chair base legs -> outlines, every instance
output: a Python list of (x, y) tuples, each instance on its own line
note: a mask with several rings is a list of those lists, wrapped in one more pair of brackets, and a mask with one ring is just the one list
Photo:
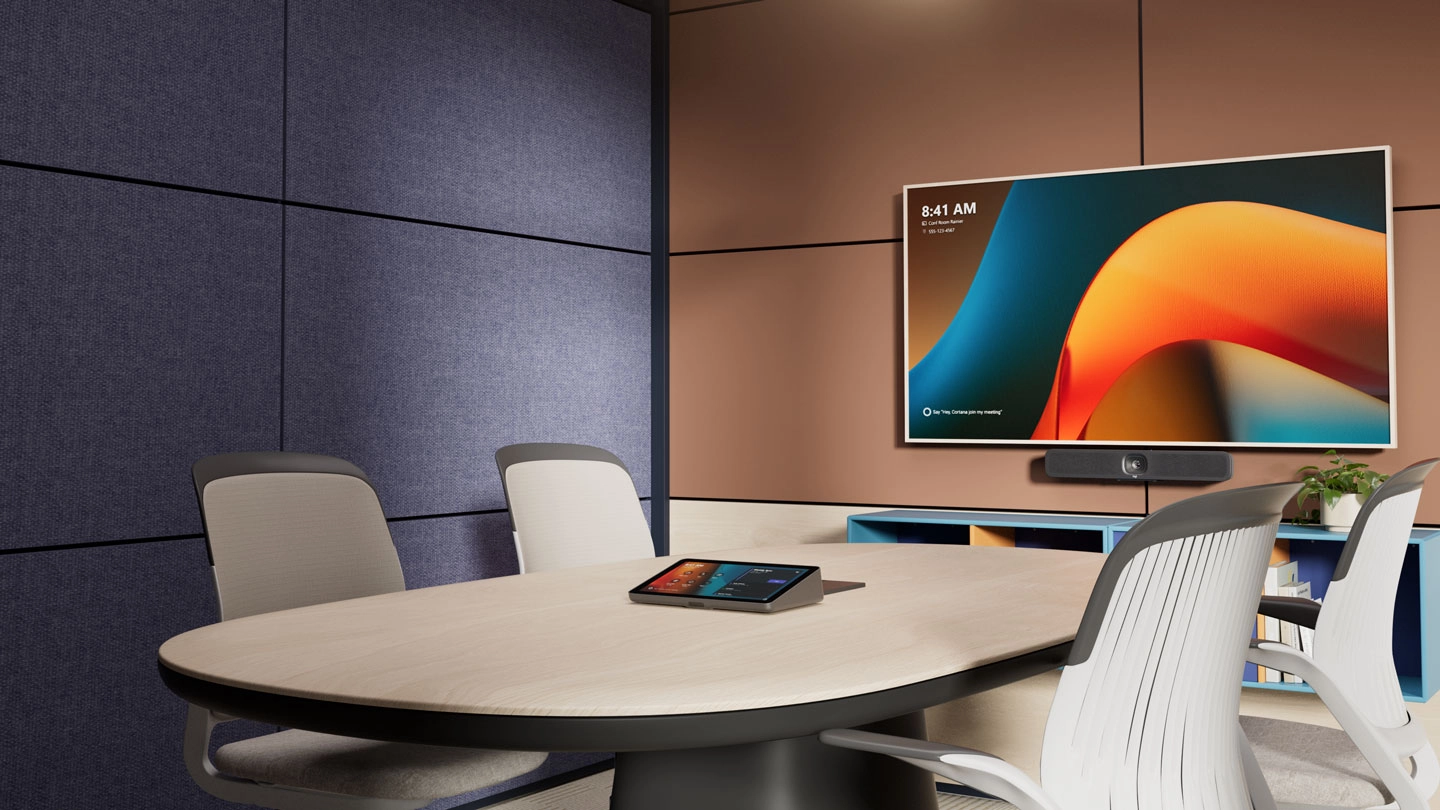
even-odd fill
[[(736, 810), (811, 810), (937, 810), (935, 779), (929, 773), (889, 757), (826, 746), (813, 736), (711, 748), (619, 753), (616, 758), (611, 810)], [(923, 739), (926, 730), (922, 711), (861, 727), (865, 730)]]

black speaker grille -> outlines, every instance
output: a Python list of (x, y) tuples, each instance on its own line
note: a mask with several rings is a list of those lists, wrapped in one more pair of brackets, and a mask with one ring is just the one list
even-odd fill
[(1233, 473), (1232, 458), (1228, 452), (1200, 450), (1159, 450), (1068, 448), (1054, 448), (1045, 454), (1045, 471), (1050, 477), (1128, 481), (1164, 481), (1219, 482), (1229, 480)]

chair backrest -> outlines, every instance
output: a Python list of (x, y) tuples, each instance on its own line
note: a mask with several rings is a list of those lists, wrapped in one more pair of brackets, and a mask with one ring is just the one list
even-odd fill
[(1325, 596), (1315, 627), (1314, 659), (1358, 709), (1377, 728), (1398, 728), (1409, 721), (1393, 658), (1392, 639), (1395, 600), (1409, 538), (1426, 476), (1440, 459), (1430, 459), (1412, 465), (1391, 476), (1364, 503), (1350, 531)]
[(374, 489), (362, 471), (351, 463), (329, 456), (283, 452), (217, 454), (198, 461), (191, 470), (205, 529), (222, 621), (260, 613), (402, 590), (405, 586), (399, 559)]
[(653, 541), (630, 474), (618, 457), (604, 449), (583, 445), (556, 443), (531, 443), (506, 446), (495, 453), (510, 516), (522, 573), (567, 568), (655, 556)]
[(1242, 764), (1237, 718), (1245, 656), (1266, 568), (1284, 506), (1298, 492), (1298, 484), (1276, 484), (1204, 494), (1158, 510), (1128, 531), (1105, 562), (1082, 620), (1047, 721), (1041, 763), (1043, 788), (1066, 808), (1249, 810), (1251, 806)]

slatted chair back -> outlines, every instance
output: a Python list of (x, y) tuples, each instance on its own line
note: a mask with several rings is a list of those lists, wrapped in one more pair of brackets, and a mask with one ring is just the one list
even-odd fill
[(1205, 494), (1161, 509), (1129, 530), (1106, 561), (1086, 610), (1049, 715), (1042, 750), (1042, 786), (1066, 810), (1199, 810), (1251, 810), (1237, 716), (1247, 645), (1282, 510), (1298, 490), (1298, 484), (1277, 484)]
[(1391, 650), (1395, 601), (1409, 539), (1426, 476), (1438, 461), (1433, 459), (1412, 465), (1388, 478), (1364, 503), (1345, 543), (1316, 622), (1313, 657), (1371, 724), (1382, 729), (1404, 726), (1409, 720)]

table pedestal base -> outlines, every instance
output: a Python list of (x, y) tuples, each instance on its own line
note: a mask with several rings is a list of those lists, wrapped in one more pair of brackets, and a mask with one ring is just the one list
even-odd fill
[[(937, 810), (934, 775), (889, 757), (823, 745), (813, 736), (711, 748), (617, 753), (610, 810), (815, 810)], [(869, 731), (926, 739), (923, 711), (860, 727)]]

